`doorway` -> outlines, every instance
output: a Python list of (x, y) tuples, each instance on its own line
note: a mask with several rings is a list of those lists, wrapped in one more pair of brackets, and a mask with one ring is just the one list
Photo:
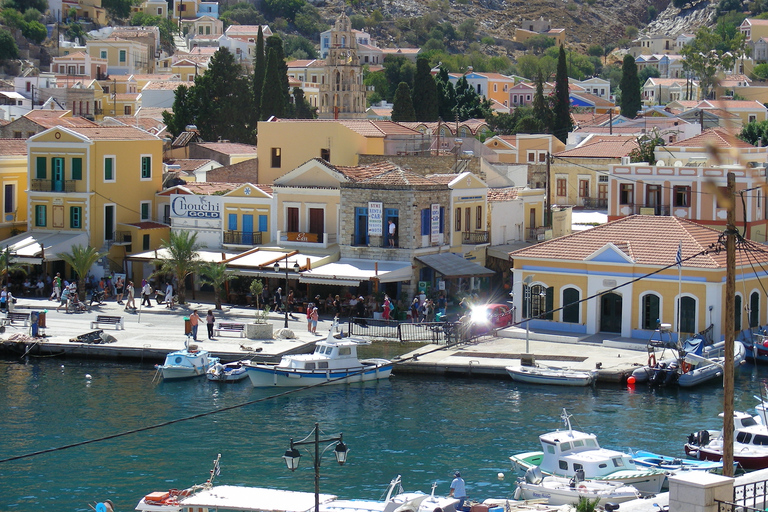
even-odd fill
[(601, 332), (621, 333), (622, 323), (622, 297), (614, 293), (608, 293), (601, 296), (601, 306), (600, 329)]

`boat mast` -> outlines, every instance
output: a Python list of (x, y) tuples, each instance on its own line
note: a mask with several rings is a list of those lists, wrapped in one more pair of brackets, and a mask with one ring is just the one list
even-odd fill
[(572, 428), (570, 420), (571, 415), (568, 414), (566, 409), (564, 407), (562, 412), (561, 417), (564, 422), (565, 426), (568, 430), (569, 434), (569, 436), (573, 437), (572, 430)]
[(727, 199), (728, 203), (726, 232), (726, 260), (725, 315), (725, 362), (723, 378), (723, 408), (724, 412), (723, 433), (723, 476), (734, 477), (733, 459), (734, 425), (734, 377), (735, 305), (735, 239), (736, 235), (735, 220), (735, 175), (732, 171), (727, 176)]

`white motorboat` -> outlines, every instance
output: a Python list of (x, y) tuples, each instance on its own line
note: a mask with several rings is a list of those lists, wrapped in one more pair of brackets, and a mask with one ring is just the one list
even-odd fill
[(544, 477), (541, 473), (532, 468), (526, 472), (525, 477), (519, 479), (515, 493), (515, 499), (536, 500), (545, 499), (549, 505), (571, 505), (578, 502), (581, 496), (593, 500), (599, 500), (596, 506), (603, 507), (607, 503), (620, 503), (640, 498), (641, 494), (637, 489), (631, 486), (598, 481), (580, 480), (576, 477), (570, 479), (561, 477), (549, 476)]
[(313, 354), (285, 355), (278, 364), (260, 363), (251, 363), (246, 366), (248, 375), (254, 387), (298, 387), (324, 383), (337, 384), (370, 381), (389, 378), (393, 365), (391, 361), (379, 358), (360, 360), (357, 356), (357, 346), (370, 342), (351, 338), (335, 338), (333, 326), (328, 335), (327, 339), (317, 342)]
[[(761, 416), (751, 416), (749, 413), (734, 411), (733, 461), (746, 470), (751, 470), (768, 468), (768, 428)], [(688, 440), (684, 447), (686, 455), (701, 460), (722, 461), (724, 440), (721, 430), (702, 430), (689, 435)], [(760, 404), (757, 409), (761, 414), (765, 414), (764, 406)], [(718, 417), (723, 418), (723, 412)]]
[(223, 364), (218, 362), (211, 366), (206, 372), (206, 376), (209, 381), (220, 382), (236, 382), (247, 378), (246, 364), (251, 362), (246, 360), (247, 361), (239, 361)]
[(156, 365), (157, 371), (165, 380), (190, 378), (205, 375), (208, 370), (215, 364), (219, 362), (219, 358), (210, 356), (206, 350), (199, 349), (197, 345), (193, 344), (188, 344), (183, 350), (172, 352), (167, 355), (163, 365)]
[(401, 483), (401, 478), (399, 474), (389, 484), (386, 495), (383, 501), (356, 500), (337, 500), (326, 503), (320, 507), (321, 512), (433, 512), (438, 508), (445, 512), (456, 512), (456, 506), (459, 502), (457, 498), (439, 496), (435, 496), (435, 490), (437, 483), (433, 484), (431, 495), (419, 491), (411, 492), (404, 492)]
[(595, 434), (589, 434), (572, 429), (569, 415), (564, 408), (561, 416), (567, 430), (557, 430), (539, 436), (543, 451), (522, 453), (509, 457), (519, 471), (524, 472), (537, 466), (545, 476), (555, 476), (567, 478), (574, 478), (579, 470), (584, 470), (585, 481), (596, 480), (623, 485), (631, 485), (643, 494), (658, 494), (661, 490), (667, 475), (664, 471), (652, 468), (638, 468), (628, 454), (599, 447)]
[(592, 384), (596, 381), (598, 370), (577, 370), (575, 369), (538, 365), (533, 366), (526, 366), (526, 365), (506, 367), (506, 371), (514, 381), (536, 384), (560, 385), (569, 386), (587, 386)]

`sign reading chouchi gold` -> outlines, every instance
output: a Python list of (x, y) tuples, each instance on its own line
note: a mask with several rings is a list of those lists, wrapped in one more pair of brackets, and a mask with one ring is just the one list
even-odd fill
[(222, 201), (219, 197), (173, 194), (171, 197), (171, 217), (177, 218), (218, 219), (222, 219)]

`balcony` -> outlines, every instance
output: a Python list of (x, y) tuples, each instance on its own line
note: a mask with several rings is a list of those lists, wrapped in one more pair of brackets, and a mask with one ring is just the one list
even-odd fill
[(114, 236), (113, 243), (120, 245), (128, 245), (132, 243), (132, 235), (130, 231), (115, 231)]
[(49, 179), (31, 179), (30, 191), (53, 192), (75, 192), (77, 180), (67, 180), (53, 181)]
[(232, 231), (225, 231), (223, 234), (223, 243), (225, 244), (250, 246), (262, 244), (262, 232), (254, 232)]
[(489, 231), (466, 231), (462, 233), (462, 244), (468, 245), (479, 244), (489, 244)]

